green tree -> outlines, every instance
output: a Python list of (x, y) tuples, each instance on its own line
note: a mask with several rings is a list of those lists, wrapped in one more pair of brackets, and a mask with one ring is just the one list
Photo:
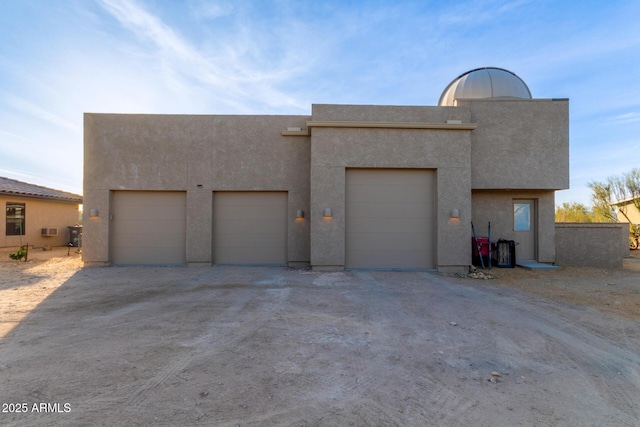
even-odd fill
[(594, 215), (586, 205), (576, 202), (566, 203), (566, 202), (556, 208), (555, 217), (555, 222), (594, 222)]
[(595, 222), (617, 222), (617, 218), (614, 207), (612, 205), (612, 191), (610, 182), (611, 178), (609, 178), (607, 182), (590, 182), (588, 185), (592, 191), (592, 195), (591, 197), (593, 205), (592, 210)]
[[(622, 219), (617, 217), (615, 210), (612, 204), (624, 200), (631, 200), (637, 209), (640, 210), (640, 169), (634, 167), (631, 171), (618, 176), (607, 177), (606, 182), (601, 182), (593, 181), (588, 184), (592, 191), (593, 212), (599, 221), (610, 222), (617, 222)], [(622, 215), (627, 222), (631, 222), (624, 209), (618, 209), (618, 213)]]
[[(615, 179), (613, 188), (612, 189), (617, 201), (627, 200), (631, 200), (636, 209), (640, 210), (640, 169), (635, 168), (630, 171)], [(631, 222), (627, 216), (627, 212), (619, 207), (618, 211), (626, 218), (627, 222)]]
[(607, 178), (606, 182), (590, 182), (588, 185), (592, 191), (593, 212), (598, 222), (602, 221), (607, 222), (618, 222), (623, 220), (630, 223), (630, 246), (638, 250), (640, 237), (640, 224), (633, 224), (628, 215), (625, 207), (618, 206), (617, 212), (622, 218), (617, 215), (613, 203), (624, 201), (630, 201), (640, 212), (640, 168), (635, 168), (630, 171), (619, 176), (614, 176)]

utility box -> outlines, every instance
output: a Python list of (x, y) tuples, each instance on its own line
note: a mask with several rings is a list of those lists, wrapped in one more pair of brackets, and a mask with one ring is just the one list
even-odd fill
[(516, 262), (515, 241), (509, 240), (499, 239), (495, 246), (496, 248), (494, 253), (496, 258), (495, 259), (495, 264), (500, 268), (515, 268)]
[(68, 226), (69, 232), (69, 242), (72, 246), (73, 247), (81, 247), (82, 245), (82, 226), (80, 225), (78, 226)]

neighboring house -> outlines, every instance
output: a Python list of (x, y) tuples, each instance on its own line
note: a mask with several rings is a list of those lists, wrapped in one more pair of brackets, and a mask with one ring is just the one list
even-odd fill
[(640, 224), (640, 212), (634, 203), (634, 198), (629, 198), (624, 200), (611, 204), (616, 210), (618, 221), (623, 222), (629, 222), (632, 224)]
[(68, 227), (77, 225), (79, 220), (79, 206), (82, 202), (82, 196), (45, 187), (31, 184), (0, 176), (0, 201), (3, 217), (1, 221), (2, 233), (0, 233), (0, 247), (18, 247), (25, 244), (36, 247), (63, 246), (70, 242), (71, 237)]
[(84, 114), (84, 239), (83, 258), (86, 264), (248, 264), (309, 265), (318, 270), (361, 268), (437, 269), (441, 271), (465, 271), (471, 261), (472, 220), (479, 235), (487, 235), (487, 222), (491, 221), (492, 241), (500, 237), (517, 241), (517, 257), (552, 263), (555, 259), (554, 191), (569, 188), (568, 99), (532, 99), (527, 85), (515, 74), (499, 68), (481, 68), (462, 74), (446, 87), (437, 106), (313, 105), (311, 115), (160, 115)]
[(638, 249), (640, 244), (640, 210), (637, 208), (633, 198), (629, 198), (612, 204), (615, 208), (617, 216), (619, 222), (629, 222), (630, 246), (635, 249)]

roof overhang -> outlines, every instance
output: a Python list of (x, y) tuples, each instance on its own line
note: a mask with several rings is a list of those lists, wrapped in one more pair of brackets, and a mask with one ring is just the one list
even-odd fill
[(477, 123), (462, 123), (458, 120), (445, 123), (404, 122), (378, 122), (356, 121), (306, 121), (307, 129), (293, 128), (289, 128), (281, 133), (284, 136), (310, 136), (311, 128), (330, 128), (387, 129), (419, 129), (423, 130), (428, 129), (451, 130), (466, 130), (470, 131), (477, 128)]

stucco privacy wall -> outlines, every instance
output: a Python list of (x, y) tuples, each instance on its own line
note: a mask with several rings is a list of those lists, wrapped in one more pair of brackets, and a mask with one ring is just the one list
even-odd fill
[(623, 264), (622, 248), (626, 247), (628, 252), (628, 239), (623, 242), (620, 236), (624, 234), (622, 230), (627, 228), (628, 224), (592, 223), (556, 223), (556, 261), (557, 265), (578, 266), (588, 266), (606, 268), (621, 268)]
[(631, 224), (629, 223), (621, 223), (621, 253), (623, 258), (630, 256), (630, 242)]
[(545, 263), (553, 263), (555, 259), (555, 218), (554, 191), (500, 191), (474, 190), (472, 194), (472, 201), (473, 221), (478, 236), (487, 236), (488, 222), (491, 221), (491, 240), (495, 241), (501, 238), (508, 240), (517, 240), (514, 231), (513, 204), (514, 199), (533, 199), (537, 201), (537, 261)]
[(470, 121), (480, 124), (472, 133), (472, 163), (472, 188), (477, 189), (569, 189), (569, 103), (567, 99), (529, 99), (525, 100), (497, 99), (458, 100), (458, 106), (470, 109)]
[[(282, 137), (281, 132), (289, 126), (305, 127), (308, 116), (220, 116), (88, 114), (84, 115), (85, 143), (84, 199), (85, 203), (84, 236), (92, 245), (86, 245), (83, 255), (86, 264), (109, 263), (109, 216), (112, 205), (112, 190), (187, 191), (187, 251), (186, 258), (188, 263), (210, 263), (212, 259), (212, 234), (213, 196), (215, 191), (288, 191), (288, 257), (290, 262), (309, 261), (309, 235), (308, 222), (296, 223), (295, 214), (298, 209), (309, 210), (309, 139), (305, 137)], [(89, 218), (87, 214), (90, 208), (99, 209), (100, 215), (96, 218)]]
[[(27, 243), (36, 247), (51, 246), (63, 246), (70, 242), (70, 236), (68, 227), (77, 225), (79, 220), (78, 202), (67, 202), (51, 200), (46, 200), (16, 196), (0, 196), (0, 247), (18, 247)], [(7, 202), (25, 203), (25, 236), (6, 236), (6, 206)], [(58, 236), (46, 237), (41, 236), (41, 228), (58, 228)]]
[[(316, 268), (342, 268), (345, 264), (345, 176), (347, 168), (399, 168), (432, 169), (436, 171), (436, 255), (435, 266), (442, 270), (457, 269), (470, 263), (469, 245), (462, 243), (470, 240), (470, 230), (465, 224), (469, 222), (471, 209), (470, 191), (471, 131), (447, 129), (377, 129), (355, 128), (312, 128), (311, 162), (311, 264)], [(469, 112), (466, 108), (440, 107), (313, 105), (312, 121), (401, 122), (444, 123), (448, 120), (460, 120), (464, 123), (469, 123)], [(451, 220), (450, 213), (453, 208), (460, 210), (460, 220)], [(323, 209), (332, 208), (333, 216), (330, 220), (323, 217)]]

